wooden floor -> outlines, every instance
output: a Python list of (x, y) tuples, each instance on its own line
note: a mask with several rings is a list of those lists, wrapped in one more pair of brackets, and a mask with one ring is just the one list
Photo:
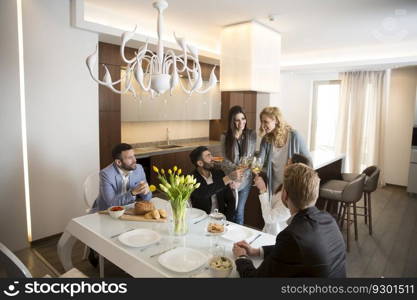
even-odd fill
[[(354, 242), (353, 227), (351, 232), (352, 236), (351, 250), (347, 255), (347, 267), (348, 277), (417, 277), (417, 198), (410, 197), (402, 187), (388, 186), (377, 190), (372, 196), (373, 226), (373, 236), (369, 235), (367, 226), (364, 222), (363, 216), (358, 218), (359, 240)], [(34, 243), (30, 249), (25, 249), (16, 253), (17, 255), (29, 269), (35, 277), (41, 277), (47, 274), (55, 276), (64, 272), (57, 256), (56, 247), (59, 235)], [(88, 260), (82, 260), (83, 246), (80, 242), (74, 246), (73, 259), (74, 266), (90, 277), (99, 277), (98, 269), (91, 266)], [(129, 275), (110, 263), (106, 261), (105, 266), (105, 277), (129, 277)], [(0, 268), (0, 277), (5, 274)], [(358, 205), (362, 207), (362, 200)]]

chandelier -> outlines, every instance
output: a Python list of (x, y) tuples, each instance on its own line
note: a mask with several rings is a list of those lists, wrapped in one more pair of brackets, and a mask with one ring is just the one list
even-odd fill
[[(135, 56), (130, 59), (126, 58), (124, 49), (126, 44), (133, 36), (136, 32), (137, 26), (131, 31), (124, 32), (121, 37), (120, 56), (127, 65), (126, 71), (120, 80), (113, 81), (107, 66), (103, 64), (105, 72), (102, 81), (94, 75), (93, 70), (97, 62), (98, 46), (94, 53), (87, 57), (86, 62), (90, 74), (94, 81), (109, 88), (114, 92), (119, 94), (132, 93), (136, 98), (136, 92), (132, 84), (135, 79), (143, 91), (151, 93), (152, 97), (160, 95), (169, 90), (171, 95), (173, 90), (179, 85), (186, 94), (190, 95), (194, 92), (202, 94), (206, 92), (216, 85), (217, 79), (214, 72), (215, 66), (212, 70), (206, 87), (203, 87), (203, 83), (201, 69), (198, 56), (198, 49), (192, 45), (188, 44), (184, 38), (177, 37), (174, 32), (174, 37), (182, 52), (177, 54), (171, 49), (164, 51), (164, 47), (162, 39), (163, 25), (163, 10), (168, 7), (168, 3), (163, 0), (158, 0), (152, 4), (158, 11), (157, 30), (158, 40), (156, 54), (148, 49), (148, 40), (144, 46), (135, 51)], [(188, 85), (179, 79), (179, 73), (185, 74), (188, 79)], [(126, 86), (120, 90), (116, 89), (115, 86), (123, 80)], [(144, 68), (142, 61), (146, 61)]]

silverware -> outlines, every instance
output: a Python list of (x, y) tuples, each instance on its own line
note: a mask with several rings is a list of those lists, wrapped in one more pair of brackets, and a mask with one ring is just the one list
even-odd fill
[(207, 218), (208, 218), (208, 215), (205, 216), (205, 217), (193, 223), (193, 224), (197, 224), (201, 222)]
[(173, 247), (169, 248), (161, 252), (159, 252), (150, 256), (150, 258), (152, 258), (160, 255), (176, 248), (177, 247)]
[(262, 234), (258, 234), (249, 244), (251, 244), (260, 237), (262, 236)]
[(136, 229), (137, 228), (134, 228), (130, 229), (126, 231), (116, 234), (110, 237), (110, 239), (117, 237), (122, 234)]

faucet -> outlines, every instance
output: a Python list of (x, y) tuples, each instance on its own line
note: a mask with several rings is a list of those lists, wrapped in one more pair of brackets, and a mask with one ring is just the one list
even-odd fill
[(169, 134), (170, 132), (169, 128), (166, 128), (166, 136), (167, 140), (166, 138), (167, 142), (167, 145), (171, 144), (170, 143), (170, 138)]

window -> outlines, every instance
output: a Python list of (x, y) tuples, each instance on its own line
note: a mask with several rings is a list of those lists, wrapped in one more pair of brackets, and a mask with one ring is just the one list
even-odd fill
[(313, 102), (312, 113), (311, 136), (311, 150), (335, 151), (336, 141), (336, 131), (338, 119), (340, 102), (339, 98), (340, 88), (340, 80), (334, 80), (330, 81), (314, 81)]

